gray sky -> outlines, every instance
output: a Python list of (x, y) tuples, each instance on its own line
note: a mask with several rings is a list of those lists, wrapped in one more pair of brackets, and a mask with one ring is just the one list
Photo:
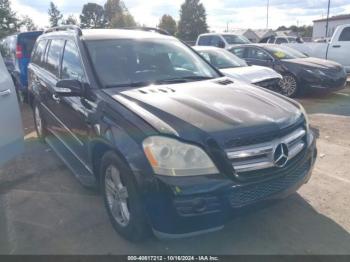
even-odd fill
[[(267, 0), (201, 0), (206, 8), (208, 16), (208, 23), (211, 30), (221, 31), (225, 29), (228, 21), (231, 28), (252, 28), (254, 29), (266, 27), (266, 6)], [(281, 25), (290, 26), (299, 23), (299, 25), (311, 25), (313, 20), (326, 16), (328, 0), (270, 0), (270, 27), (274, 29)], [(179, 18), (179, 9), (184, 0), (125, 0), (124, 2), (138, 23), (150, 26), (156, 26), (161, 16), (166, 13), (172, 15), (177, 21)], [(29, 15), (38, 25), (47, 26), (48, 22), (47, 10), (49, 6), (49, 0), (11, 0), (13, 9), (20, 15)], [(65, 15), (73, 14), (78, 17), (83, 5), (88, 2), (95, 2), (103, 5), (106, 0), (54, 0), (54, 2)], [(331, 0), (331, 15), (350, 13), (350, 0)]]

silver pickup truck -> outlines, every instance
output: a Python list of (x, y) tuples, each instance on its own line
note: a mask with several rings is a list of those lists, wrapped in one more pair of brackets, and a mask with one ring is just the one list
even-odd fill
[(333, 35), (330, 42), (326, 43), (291, 43), (286, 45), (306, 54), (310, 56), (330, 60), (332, 60), (341, 64), (345, 67), (347, 72), (350, 73), (350, 24), (338, 26)]

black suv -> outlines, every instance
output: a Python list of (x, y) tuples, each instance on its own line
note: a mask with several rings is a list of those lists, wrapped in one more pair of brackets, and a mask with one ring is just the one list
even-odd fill
[(81, 30), (76, 27), (61, 27), (46, 32), (37, 40), (29, 70), (29, 80), (35, 123), (38, 135), (48, 143), (85, 186), (101, 188), (106, 208), (115, 229), (126, 238), (134, 241), (143, 239), (150, 231), (159, 237), (182, 237), (220, 229), (231, 215), (240, 208), (273, 199), (281, 198), (293, 193), (310, 178), (316, 155), (315, 139), (302, 106), (296, 102), (260, 88), (232, 80), (225, 77), (190, 48), (175, 38), (154, 32), (146, 32), (139, 30)]

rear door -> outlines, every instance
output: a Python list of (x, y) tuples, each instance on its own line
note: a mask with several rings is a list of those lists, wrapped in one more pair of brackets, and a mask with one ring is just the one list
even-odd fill
[(341, 33), (340, 32), (339, 38), (334, 40), (330, 44), (328, 52), (328, 58), (329, 60), (333, 60), (339, 63), (340, 63), (346, 67), (348, 73), (350, 73), (350, 52), (349, 54), (350, 46), (350, 25), (349, 27), (345, 27)]
[(22, 152), (23, 148), (23, 132), (20, 111), (15, 89), (11, 78), (5, 66), (1, 55), (0, 57), (0, 123), (0, 165), (9, 160), (18, 154)]

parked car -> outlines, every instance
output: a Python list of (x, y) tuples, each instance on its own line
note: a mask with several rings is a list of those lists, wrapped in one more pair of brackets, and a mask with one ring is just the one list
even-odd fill
[(27, 77), (27, 68), (30, 61), (31, 53), (36, 40), (38, 36), (42, 34), (42, 31), (36, 31), (34, 32), (28, 32), (20, 33), (6, 37), (0, 43), (1, 47), (0, 48), (7, 68), (13, 80), (18, 94), (20, 94), (23, 100), (27, 101), (27, 88), (28, 84)]
[(143, 239), (149, 231), (160, 237), (183, 237), (221, 229), (228, 218), (230, 213), (242, 207), (284, 197), (293, 193), (309, 180), (316, 156), (315, 138), (309, 126), (305, 111), (300, 104), (269, 91), (225, 77), (195, 52), (176, 38), (151, 32), (110, 29), (80, 30), (76, 26), (53, 28), (38, 38), (29, 68), (29, 87), (35, 99), (33, 104), (35, 125), (39, 137), (44, 138), (84, 185), (100, 187), (108, 214), (115, 229), (124, 237), (134, 241)]
[(1, 74), (0, 83), (0, 128), (1, 132), (0, 139), (0, 166), (17, 155), (22, 152), (23, 148), (23, 136), (22, 122), (19, 107), (18, 101), (16, 95), (16, 91), (11, 78), (5, 66), (2, 56), (0, 54), (0, 76)]
[(287, 36), (272, 36), (267, 39), (266, 38), (266, 42), (260, 42), (260, 43), (277, 44), (297, 43), (303, 43), (303, 39), (299, 37)]
[(238, 46), (231, 49), (230, 51), (234, 54), (243, 59), (250, 65), (254, 65), (267, 66), (279, 72), (283, 77), (282, 81), (280, 81), (280, 90), (285, 96), (294, 97), (307, 91), (330, 92), (339, 90), (345, 88), (347, 75), (344, 67), (335, 62), (309, 57), (293, 49), (286, 46), (267, 44), (249, 44), (251, 45)]
[(221, 34), (215, 33), (209, 33), (205, 34), (202, 34), (198, 36), (196, 43), (197, 46), (213, 46), (215, 47), (228, 49), (235, 45), (246, 44), (251, 43), (246, 37), (229, 33), (219, 33)]
[(343, 65), (346, 69), (350, 75), (350, 24), (346, 25), (342, 25), (337, 27), (330, 41), (326, 41), (322, 43), (315, 43), (293, 44), (288, 44), (288, 46), (308, 55), (308, 56), (315, 57), (323, 59), (330, 60), (337, 62)]
[(197, 46), (193, 48), (201, 55), (210, 63), (219, 70), (225, 75), (248, 83), (253, 84), (276, 91), (280, 90), (279, 89), (279, 82), (282, 78), (282, 76), (272, 69), (267, 67), (257, 66), (250, 66), (243, 60), (234, 55), (226, 50), (214, 47), (201, 47)]

